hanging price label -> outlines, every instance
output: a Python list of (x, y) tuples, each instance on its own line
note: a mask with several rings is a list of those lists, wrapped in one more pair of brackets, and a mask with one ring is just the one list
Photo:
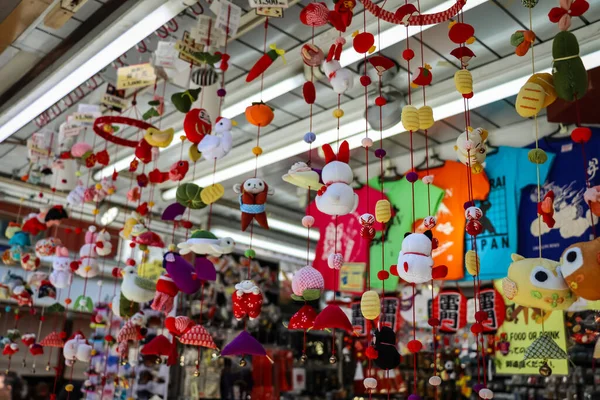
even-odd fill
[(224, 0), (214, 0), (209, 9), (216, 14), (216, 28), (230, 37), (235, 36), (240, 24), (242, 12), (241, 8), (234, 4)]
[(283, 8), (279, 7), (260, 7), (256, 8), (256, 15), (266, 16), (272, 18), (282, 18), (283, 16)]
[(197, 17), (197, 24), (192, 29), (189, 37), (199, 44), (207, 45), (209, 44), (219, 46), (225, 46), (225, 37), (223, 33), (215, 27), (216, 23), (210, 16), (202, 15)]
[(288, 8), (288, 1), (286, 0), (249, 0), (249, 4), (251, 8), (266, 7), (287, 8)]
[(156, 77), (154, 68), (150, 63), (141, 64), (124, 67), (119, 68), (117, 72), (117, 90), (141, 87), (145, 87), (154, 84)]

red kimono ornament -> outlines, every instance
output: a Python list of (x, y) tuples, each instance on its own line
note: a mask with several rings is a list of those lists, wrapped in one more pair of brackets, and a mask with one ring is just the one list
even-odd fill
[(541, 216), (543, 221), (549, 228), (553, 228), (555, 224), (555, 221), (553, 217), (554, 213), (554, 200), (555, 196), (553, 191), (549, 191), (544, 197), (542, 201), (537, 204), (537, 213)]
[(173, 308), (174, 302), (174, 298), (179, 291), (176, 285), (167, 273), (166, 275), (159, 277), (156, 286), (156, 294), (152, 303), (151, 308), (154, 310), (164, 312), (165, 314), (169, 314)]
[(263, 296), (259, 287), (251, 280), (245, 280), (235, 285), (236, 291), (232, 294), (233, 310), (234, 316), (238, 321), (242, 319), (246, 316), (248, 316), (250, 320), (256, 319), (260, 314), (263, 301)]

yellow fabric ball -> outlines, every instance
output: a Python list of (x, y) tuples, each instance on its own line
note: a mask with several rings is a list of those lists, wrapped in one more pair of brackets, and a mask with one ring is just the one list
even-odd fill
[(113, 188), (109, 188), (107, 191), (108, 194), (111, 195), (115, 193), (115, 189)]
[(101, 190), (102, 189), (102, 185), (99, 183), (98, 182), (95, 186), (95, 187), (97, 190)]
[(96, 210), (95, 208), (92, 212), (93, 215), (98, 215), (100, 211), (100, 210), (96, 208)]
[(462, 69), (455, 73), (454, 78), (455, 86), (458, 92), (464, 95), (469, 94), (473, 92), (473, 79), (471, 74), (468, 70)]
[(376, 204), (375, 213), (375, 217), (377, 222), (383, 223), (387, 223), (391, 218), (391, 206), (388, 200), (379, 200)]
[(263, 152), (262, 148), (259, 146), (255, 146), (254, 148), (253, 146), (252, 153), (256, 156), (258, 156), (262, 154)]
[(180, 139), (182, 142), (186, 140), (186, 136), (185, 135), (181, 135), (180, 138)]
[(344, 116), (344, 111), (341, 109), (335, 109), (333, 112), (333, 116), (338, 119)]
[(156, 204), (152, 201), (150, 201), (149, 203), (148, 201), (148, 206), (151, 207), (152, 207)]
[(65, 391), (70, 392), (72, 392), (74, 389), (74, 385), (70, 384), (67, 384), (65, 387)]
[(377, 292), (371, 290), (364, 293), (361, 298), (360, 306), (361, 312), (364, 317), (369, 320), (373, 320), (379, 316), (381, 311), (380, 304), (380, 300)]

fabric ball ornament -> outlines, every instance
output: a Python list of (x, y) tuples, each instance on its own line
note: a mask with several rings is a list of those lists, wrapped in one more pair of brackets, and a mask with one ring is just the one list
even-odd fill
[(364, 379), (363, 384), (366, 389), (375, 389), (377, 386), (377, 380), (374, 378), (370, 377)]
[(479, 220), (483, 215), (483, 214), (482, 210), (478, 207), (471, 206), (473, 207), (468, 207), (465, 211), (465, 216), (467, 220)]
[(360, 77), (360, 81), (361, 85), (365, 87), (370, 85), (372, 82), (370, 77), (366, 75), (364, 75)]
[(362, 147), (367, 148), (372, 147), (373, 143), (373, 140), (370, 138), (366, 138), (368, 137), (361, 139), (361, 143)]
[(492, 399), (494, 396), (494, 394), (492, 390), (485, 388), (483, 389), (481, 389), (478, 393), (481, 399)]
[(375, 100), (375, 104), (380, 107), (381, 107), (387, 104), (387, 100), (383, 97), (381, 96), (377, 96)]
[(419, 114), (417, 108), (411, 105), (407, 105), (402, 108), (401, 121), (403, 126), (405, 130), (410, 131), (415, 131), (419, 130)]
[(269, 125), (272, 121), (274, 117), (273, 110), (269, 106), (262, 102), (257, 102), (246, 108), (245, 113), (246, 118), (249, 123), (255, 126), (264, 127)]
[(317, 27), (322, 26), (328, 23), (329, 19), (329, 10), (325, 3), (319, 3), (315, 2), (311, 3), (304, 7), (300, 13), (300, 20), (303, 24), (308, 26)]
[(467, 222), (466, 227), (466, 231), (469, 235), (474, 236), (476, 236), (483, 232), (483, 226), (481, 222), (477, 220), (471, 220)]
[(304, 136), (303, 140), (307, 143), (309, 144), (313, 143), (316, 139), (316, 134), (312, 132), (307, 132)]
[(429, 106), (422, 106), (422, 107), (418, 109), (419, 123), (419, 128), (422, 130), (426, 130), (430, 128), (434, 125), (435, 121), (433, 115), (433, 109)]
[(224, 88), (219, 88), (217, 91), (217, 96), (220, 97), (225, 97), (227, 92), (226, 91)]
[(38, 257), (48, 257), (54, 255), (56, 251), (56, 248), (62, 244), (59, 238), (50, 237), (46, 239), (42, 239), (37, 242), (35, 246), (35, 252)]
[(316, 91), (314, 83), (312, 81), (308, 81), (304, 83), (303, 88), (303, 97), (306, 103), (308, 104), (312, 104), (315, 102), (316, 98)]
[(412, 171), (408, 173), (407, 172), (406, 177), (407, 181), (411, 183), (415, 183), (418, 179), (418, 175), (416, 172)]
[(367, 32), (363, 32), (355, 35), (353, 41), (353, 47), (358, 54), (363, 54), (368, 52), (373, 46), (375, 42), (375, 39), (372, 33)]
[(256, 254), (256, 252), (252, 249), (246, 249), (244, 253), (245, 257), (250, 258), (255, 258)]
[(414, 51), (411, 49), (405, 49), (402, 53), (402, 58), (407, 61), (409, 61), (413, 59), (415, 55)]
[(440, 377), (438, 376), (433, 376), (429, 378), (429, 384), (433, 386), (438, 386), (440, 385), (442, 381)]
[(375, 218), (377, 222), (386, 224), (391, 218), (391, 203), (387, 200), (380, 200), (376, 202), (375, 213)]
[(407, 347), (410, 352), (414, 354), (414, 353), (418, 353), (422, 348), (423, 347), (422, 343), (418, 340), (412, 340), (408, 342)]
[(364, 293), (361, 298), (360, 306), (361, 314), (368, 320), (374, 320), (380, 315), (381, 309), (379, 296), (376, 291), (371, 290)]
[(523, 6), (527, 8), (534, 8), (537, 4), (539, 0), (521, 0)]
[(382, 281), (384, 281), (388, 279), (389, 277), (389, 272), (384, 270), (380, 270), (382, 271), (378, 271), (377, 276), (378, 279)]
[(456, 90), (464, 96), (467, 95), (472, 94), (473, 90), (473, 79), (470, 71), (465, 69), (461, 69), (454, 74), (454, 79)]
[(338, 108), (339, 109), (335, 109), (332, 114), (334, 118), (336, 118), (338, 119), (343, 117), (344, 116), (344, 112), (343, 110)]
[(386, 152), (384, 149), (380, 148), (375, 150), (375, 156), (380, 159), (385, 157), (387, 153)]
[(586, 127), (577, 127), (579, 128), (575, 128), (571, 134), (571, 139), (576, 143), (582, 144), (586, 143), (591, 139), (592, 133), (591, 129)]
[(428, 216), (423, 220), (424, 226), (427, 229), (433, 229), (435, 226), (437, 222), (435, 217), (433, 216)]
[(528, 157), (529, 161), (535, 164), (543, 164), (547, 161), (548, 157), (545, 151), (539, 148), (535, 149), (531, 149), (528, 153)]
[(179, 186), (176, 192), (176, 201), (187, 208), (194, 209), (200, 209), (206, 207), (206, 204), (202, 201), (201, 194), (203, 189), (199, 186), (193, 183), (184, 183)]
[(201, 87), (211, 86), (217, 83), (219, 78), (218, 74), (213, 67), (208, 66), (206, 67), (202, 67), (198, 69), (192, 73), (192, 81), (197, 85)]
[(342, 254), (338, 253), (333, 253), (335, 254), (330, 254), (327, 261), (329, 268), (338, 270), (342, 268), (343, 262), (343, 258)]
[(315, 218), (309, 215), (302, 217), (302, 224), (305, 228), (309, 228), (313, 226), (315, 222)]

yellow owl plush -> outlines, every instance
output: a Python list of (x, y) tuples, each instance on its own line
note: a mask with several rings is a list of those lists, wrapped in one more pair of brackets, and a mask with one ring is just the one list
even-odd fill
[(562, 276), (557, 269), (559, 263), (552, 260), (541, 258), (526, 258), (517, 254), (513, 254), (507, 277), (503, 279), (502, 285), (505, 296), (519, 305), (526, 307), (536, 308), (549, 311), (558, 310), (564, 310), (570, 307), (576, 299), (576, 296), (568, 287)]

